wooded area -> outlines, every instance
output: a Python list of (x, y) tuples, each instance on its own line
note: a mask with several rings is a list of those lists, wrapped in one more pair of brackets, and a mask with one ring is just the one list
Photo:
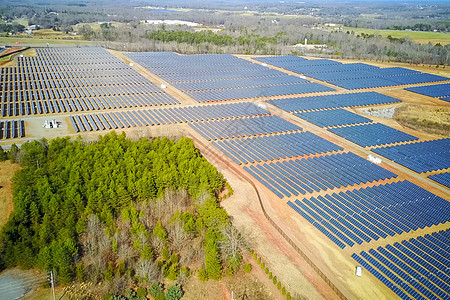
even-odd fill
[[(102, 46), (121, 51), (171, 51), (188, 54), (201, 53), (227, 53), (261, 55), (304, 55), (331, 58), (364, 59), (386, 61), (405, 62), (415, 64), (449, 65), (450, 61), (450, 46), (442, 41), (433, 43), (419, 43), (407, 37), (409, 31), (429, 33), (435, 32), (448, 33), (450, 26), (446, 13), (448, 9), (444, 3), (433, 6), (422, 5), (419, 9), (413, 5), (391, 5), (387, 7), (378, 3), (362, 3), (357, 7), (340, 3), (331, 5), (326, 3), (285, 3), (275, 6), (265, 2), (248, 3), (247, 11), (242, 11), (242, 4), (235, 2), (225, 4), (216, 3), (210, 7), (201, 7), (201, 3), (181, 3), (185, 6), (193, 8), (178, 10), (154, 10), (144, 7), (136, 7), (124, 2), (108, 3), (101, 1), (80, 5), (66, 5), (59, 3), (44, 6), (40, 5), (7, 6), (0, 10), (1, 17), (12, 22), (14, 17), (21, 16), (31, 25), (79, 35)], [(342, 25), (357, 28), (385, 29), (393, 28), (405, 33), (403, 38), (384, 37), (378, 34), (364, 34), (343, 30)], [(150, 25), (142, 22), (155, 19), (180, 20), (202, 24), (198, 29), (181, 25)], [(304, 43), (305, 38), (311, 44), (326, 45), (318, 48), (303, 48), (295, 45)], [(227, 7), (230, 11), (218, 11), (223, 6)], [(175, 1), (174, 6), (181, 5)], [(336, 24), (332, 27), (325, 24)]]
[(59, 138), (49, 141), (43, 140), (24, 143), (20, 150), (14, 145), (9, 154), (11, 160), (20, 163), (23, 168), (13, 177), (14, 195), (14, 211), (1, 233), (0, 264), (2, 269), (17, 266), (47, 270), (55, 270), (60, 283), (67, 284), (75, 280), (79, 282), (103, 283), (94, 294), (121, 294), (130, 282), (138, 283), (158, 283), (164, 279), (181, 286), (192, 273), (197, 273), (201, 280), (220, 279), (225, 269), (228, 276), (240, 268), (245, 242), (240, 234), (230, 223), (226, 211), (220, 207), (217, 196), (225, 187), (230, 195), (232, 190), (221, 175), (199, 152), (188, 137), (175, 142), (167, 138), (133, 141), (113, 132), (89, 144), (80, 139)]

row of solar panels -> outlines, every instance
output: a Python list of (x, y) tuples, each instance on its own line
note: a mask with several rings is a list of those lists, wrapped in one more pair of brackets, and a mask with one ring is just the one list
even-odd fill
[(25, 128), (24, 121), (22, 120), (6, 120), (4, 121), (0, 121), (0, 140), (3, 139), (17, 138), (21, 137), (25, 137)]
[(207, 74), (236, 72), (245, 71), (256, 71), (256, 72), (264, 70), (268, 68), (258, 65), (254, 64), (249, 65), (245, 63), (225, 67), (220, 65), (212, 64), (208, 66), (202, 65), (196, 65), (180, 67), (178, 66), (159, 68), (143, 64), (150, 72), (154, 73), (162, 78), (167, 78), (165, 77), (169, 75), (174, 76), (177, 74), (193, 74), (198, 73)]
[(199, 123), (195, 123), (189, 124), (190, 126), (208, 140), (225, 139), (237, 137), (249, 136), (294, 131), (300, 131), (302, 128), (287, 121), (277, 116), (271, 115), (269, 116), (264, 116), (248, 118), (227, 120), (218, 120)]
[(89, 61), (84, 60), (81, 56), (76, 56), (68, 58), (60, 57), (55, 57), (51, 58), (43, 56), (31, 57), (23, 57), (19, 58), (20, 61), (19, 66), (35, 66), (46, 69), (55, 70), (60, 69), (58, 70), (77, 71), (94, 69), (98, 70), (107, 69), (130, 69), (130, 67), (110, 54), (106, 54), (110, 58), (107, 60), (96, 58), (90, 58)]
[(326, 81), (332, 84), (348, 89), (362, 89), (382, 87), (402, 85), (417, 84), (422, 83), (433, 82), (446, 81), (450, 79), (445, 77), (424, 73), (417, 74), (385, 77), (364, 78), (344, 80), (340, 80)]
[(69, 89), (44, 89), (30, 90), (15, 92), (1, 92), (2, 102), (20, 102), (27, 101), (65, 99), (71, 99), (83, 101), (83, 98), (107, 98), (108, 96), (111, 98), (118, 98), (122, 99), (119, 103), (121, 107), (127, 107), (127, 102), (134, 102), (133, 97), (140, 98), (149, 99), (152, 105), (162, 105), (179, 103), (177, 100), (165, 92), (161, 93), (156, 93), (152, 92), (148, 93), (143, 90), (139, 89), (134, 86), (133, 89), (135, 93), (127, 94), (125, 89), (119, 89), (113, 90), (108, 87), (87, 88)]
[(446, 172), (446, 173), (437, 174), (433, 175), (429, 175), (428, 178), (445, 186), (449, 188), (450, 188), (450, 172)]
[[(171, 52), (142, 52), (138, 53), (125, 53), (128, 57), (140, 63), (141, 65), (141, 62), (149, 65), (157, 67), (158, 66), (162, 67), (175, 66), (198, 65), (210, 65), (214, 64), (219, 65), (231, 65), (236, 64), (240, 65), (243, 63), (242, 60), (230, 54), (209, 54), (187, 55), (179, 55), (175, 53)], [(246, 63), (251, 64), (251, 62), (245, 61)]]
[(43, 57), (28, 57), (28, 61), (26, 57), (21, 61), (20, 66), (34, 66), (48, 70), (58, 70), (73, 71), (92, 70), (90, 69), (96, 70), (111, 69), (109, 70), (118, 69), (129, 69), (131, 68), (119, 60), (115, 59), (115, 61), (111, 62), (102, 61), (98, 59), (93, 60), (87, 63), (79, 62), (80, 58), (74, 58), (70, 60), (62, 58), (58, 59), (50, 59)]
[[(404, 89), (406, 90), (414, 92), (420, 94), (432, 97), (436, 97), (441, 98), (450, 97), (450, 82), (445, 84), (429, 85), (425, 86), (406, 88)], [(450, 80), (450, 78), (447, 79)]]
[(312, 224), (319, 224), (337, 238), (333, 241), (340, 241), (339, 246), (350, 246), (384, 238), (440, 224), (446, 223), (449, 219), (450, 203), (443, 199), (431, 193), (408, 181), (401, 181), (377, 186), (342, 192), (295, 201), (298, 207), (297, 211)]
[(334, 89), (312, 82), (307, 82), (303, 83), (293, 84), (288, 85), (268, 86), (254, 87), (230, 89), (226, 90), (217, 90), (195, 91), (186, 92), (190, 97), (199, 102), (208, 102), (241, 99), (257, 98), (261, 97), (280, 96), (296, 94), (314, 93), (334, 91)]
[(305, 74), (316, 79), (329, 82), (330, 83), (348, 89), (361, 89), (400, 85), (417, 84), (419, 83), (445, 81), (449, 78), (426, 73), (421, 73), (417, 71), (399, 67), (389, 68), (380, 68), (362, 63), (350, 64), (344, 64), (329, 60), (309, 60), (301, 59), (296, 61), (290, 60), (286, 61), (273, 59), (260, 58), (256, 57), (255, 60), (264, 61), (281, 68), (301, 74)]
[(257, 57), (253, 57), (253, 59), (257, 60), (264, 63), (290, 63), (290, 64), (299, 62), (307, 60), (306, 59), (301, 57), (292, 55), (287, 55), (289, 56), (275, 56)]
[(224, 104), (195, 106), (175, 107), (159, 109), (131, 111), (114, 112), (101, 114), (80, 115), (71, 117), (74, 128), (77, 132), (82, 131), (113, 129), (140, 126), (158, 125), (201, 121), (219, 119), (226, 119), (232, 121), (240, 122), (236, 118), (252, 116), (264, 116), (269, 112), (251, 103), (233, 103), (231, 104)]
[(109, 85), (145, 84), (152, 84), (148, 80), (141, 76), (131, 75), (111, 77), (92, 77), (62, 78), (55, 78), (58, 76), (51, 76), (51, 74), (44, 73), (42, 74), (36, 74), (36, 78), (29, 74), (20, 74), (11, 78), (13, 80), (7, 80), (3, 81), (4, 77), (0, 76), (0, 82), (4, 85), (17, 85), (16, 89), (26, 89), (35, 83), (39, 83), (46, 84), (51, 87), (61, 87), (84, 86)]
[(233, 80), (247, 79), (252, 78), (256, 79), (258, 78), (279, 77), (283, 77), (287, 74), (271, 69), (267, 69), (265, 70), (245, 70), (228, 72), (212, 73), (187, 73), (172, 75), (167, 75), (161, 76), (167, 81), (173, 84), (180, 83), (203, 82), (219, 81), (232, 79)]
[(388, 126), (378, 123), (372, 123), (368, 124), (365, 124), (353, 126), (330, 128), (328, 128), (329, 131), (363, 147), (369, 147), (379, 145), (395, 143), (418, 140), (418, 138)]
[(269, 68), (263, 69), (256, 69), (240, 68), (242, 69), (235, 70), (219, 69), (214, 71), (204, 72), (187, 72), (181, 73), (159, 74), (158, 76), (171, 83), (182, 82), (189, 82), (203, 80), (201, 81), (220, 80), (234, 79), (245, 78), (261, 78), (268, 77), (285, 76), (286, 74)]
[(276, 194), (279, 198), (295, 196), (312, 192), (338, 188), (397, 177), (397, 175), (352, 153), (344, 153), (330, 155), (313, 157), (304, 159), (296, 159), (252, 165), (250, 167), (244, 166), (244, 169), (253, 176), (265, 186)]
[[(216, 62), (213, 56), (208, 56), (203, 60), (196, 56), (176, 56), (172, 54), (132, 53), (127, 55), (149, 70), (165, 80), (170, 82), (176, 87), (186, 92), (190, 97), (199, 102), (208, 102), (238, 99), (245, 99), (258, 97), (288, 95), (296, 94), (334, 91), (334, 89), (294, 76), (289, 76), (280, 72), (246, 60), (227, 55), (227, 63)], [(166, 64), (157, 62), (164, 56), (170, 57), (170, 61)], [(281, 76), (265, 77), (259, 77), (266, 72), (272, 74), (278, 74)]]
[(261, 136), (238, 139), (213, 141), (213, 145), (215, 146), (238, 164), (243, 164), (282, 159), (285, 158), (301, 156), (320, 153), (330, 152), (343, 150), (343, 148), (320, 137), (310, 132), (297, 132), (285, 134), (266, 136)]
[(61, 66), (22, 66), (18, 65), (18, 67), (12, 68), (12, 71), (4, 72), (4, 76), (9, 76), (9, 80), (12, 80), (10, 76), (26, 76), (32, 78), (33, 80), (37, 80), (45, 77), (58, 79), (63, 78), (74, 78), (97, 77), (111, 77), (134, 76), (142, 76), (134, 70), (126, 67), (121, 68), (109, 69), (95, 69), (89, 68), (82, 70), (73, 71), (67, 70)]
[(446, 169), (450, 167), (450, 138), (435, 140), (409, 144), (372, 149), (372, 151), (387, 158), (412, 170), (419, 173)]
[(28, 91), (36, 87), (35, 89), (49, 90), (51, 92), (52, 88), (56, 91), (59, 89), (65, 91), (72, 91), (76, 93), (78, 89), (81, 90), (99, 94), (100, 93), (111, 95), (119, 94), (142, 93), (162, 93), (165, 91), (149, 82), (135, 83), (131, 82), (115, 84), (116, 83), (108, 84), (101, 84), (100, 82), (93, 80), (87, 81), (81, 80), (78, 82), (70, 82), (47, 80), (46, 81), (30, 82), (26, 85), (21, 82), (10, 82), (2, 85), (2, 91), (5, 93), (11, 92), (11, 93), (15, 92)]
[(312, 96), (313, 97), (294, 98), (271, 100), (267, 100), (268, 103), (289, 112), (298, 112), (302, 111), (326, 109), (349, 107), (384, 104), (401, 102), (401, 100), (381, 94), (374, 92), (364, 92), (362, 93), (352, 93), (332, 95)]
[[(165, 92), (161, 92), (152, 88), (152, 87), (148, 85), (108, 86), (75, 87), (65, 88), (45, 88), (39, 83), (37, 89), (31, 90), (14, 90), (7, 91), (5, 90), (1, 93), (5, 96), (4, 98), (9, 96), (14, 98), (16, 95), (20, 98), (18, 100), (22, 100), (20, 96), (28, 94), (33, 100), (33, 94), (36, 98), (37, 92), (46, 96), (40, 99), (38, 95), (36, 99), (40, 100), (51, 99), (62, 99), (70, 97), (74, 98), (87, 97), (111, 95), (147, 94), (149, 95), (158, 94), (165, 94)], [(13, 102), (17, 99), (11, 99)]]
[(301, 83), (309, 82), (305, 79), (294, 76), (286, 75), (284, 76), (275, 77), (255, 78), (233, 79), (210, 81), (190, 82), (186, 83), (183, 82), (179, 83), (172, 83), (175, 87), (183, 91), (211, 90), (218, 89), (226, 89), (237, 88), (254, 87), (254, 88), (266, 86), (285, 85)]
[(71, 98), (47, 100), (41, 101), (37, 100), (29, 101), (11, 101), (7, 103), (0, 104), (1, 116), (5, 117), (10, 116), (15, 116), (37, 114), (59, 113), (96, 110), (112, 109), (136, 107), (179, 104), (178, 100), (165, 93), (153, 93), (148, 95), (141, 94), (141, 95), (114, 96), (76, 98)]
[(76, 60), (84, 61), (89, 60), (93, 61), (94, 63), (100, 60), (107, 62), (117, 62), (118, 60), (115, 56), (111, 54), (101, 47), (90, 47), (74, 48), (52, 47), (47, 48), (36, 48), (36, 52), (37, 56), (35, 57), (43, 59), (50, 62), (62, 60), (66, 60), (69, 62)]
[(344, 125), (348, 125), (364, 123), (368, 123), (372, 122), (372, 120), (354, 113), (348, 111), (343, 109), (334, 109), (330, 110), (312, 111), (298, 113), (293, 114), (309, 122), (321, 127), (330, 127)]
[(370, 249), (368, 252), (362, 251), (359, 255), (355, 253), (352, 256), (355, 260), (381, 281), (394, 292), (403, 299), (449, 299), (450, 279), (448, 272), (448, 267), (450, 263), (448, 248), (450, 248), (450, 230), (448, 229), (423, 236), (406, 240), (374, 249)]

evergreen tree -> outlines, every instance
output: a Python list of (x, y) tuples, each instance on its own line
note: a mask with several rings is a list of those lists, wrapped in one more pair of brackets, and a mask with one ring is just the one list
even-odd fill
[(0, 147), (0, 161), (4, 161), (7, 160), (8, 156), (7, 154), (1, 146)]
[(218, 233), (211, 229), (208, 229), (206, 233), (205, 240), (206, 238), (205, 244), (206, 242), (205, 249), (206, 253), (205, 254), (205, 269), (207, 273), (209, 278), (217, 280), (220, 279), (222, 271), (222, 266), (220, 258), (220, 255), (218, 251), (218, 247), (216, 242)]

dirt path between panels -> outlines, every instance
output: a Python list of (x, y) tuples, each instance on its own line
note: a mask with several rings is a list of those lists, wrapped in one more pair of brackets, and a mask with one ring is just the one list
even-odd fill
[[(231, 217), (232, 222), (246, 237), (252, 248), (273, 274), (286, 288), (292, 296), (297, 295), (304, 299), (333, 299), (337, 298), (335, 293), (297, 252), (278, 232), (268, 221), (263, 213), (259, 202), (257, 193), (250, 183), (243, 179), (241, 175), (235, 171), (233, 165), (229, 164), (217, 154), (216, 150), (200, 142), (196, 133), (192, 132), (191, 138), (193, 138), (195, 145), (208, 160), (214, 164), (217, 168), (225, 177), (233, 188), (234, 195), (222, 201), (221, 203)], [(261, 268), (256, 263), (252, 263), (254, 268)]]

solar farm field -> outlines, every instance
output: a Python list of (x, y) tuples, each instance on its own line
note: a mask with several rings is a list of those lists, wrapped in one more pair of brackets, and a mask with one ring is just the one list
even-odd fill
[(324, 59), (310, 60), (298, 57), (291, 57), (287, 60), (282, 57), (255, 57), (256, 60), (266, 63), (291, 71), (301, 74), (351, 90), (404, 85), (444, 81), (448, 81), (448, 78), (399, 67), (385, 68), (381, 68), (366, 64), (360, 63), (344, 64), (331, 60)]
[[(228, 54), (206, 55), (184, 55), (168, 52), (115, 54), (97, 46), (77, 48), (38, 48), (35, 57), (18, 57), (17, 66), (0, 68), (0, 145), (20, 144), (32, 139), (82, 135), (85, 139), (114, 130), (122, 131), (136, 138), (162, 136), (190, 136), (207, 159), (215, 162), (219, 170), (233, 178), (235, 194), (222, 202), (226, 206), (245, 207), (235, 211), (234, 220), (247, 224), (243, 220), (259, 220), (258, 229), (265, 233), (268, 227), (282, 235), (256, 236), (262, 246), (270, 242), (270, 250), (261, 246), (258, 250), (291, 291), (302, 292), (298, 278), (282, 271), (288, 268), (297, 268), (310, 279), (315, 290), (325, 298), (370, 299), (450, 299), (450, 201), (449, 179), (450, 163), (450, 136), (429, 135), (401, 126), (391, 119), (360, 114), (356, 108), (394, 108), (400, 103), (407, 103), (420, 92), (436, 98), (445, 97), (449, 79), (405, 68), (382, 68), (360, 63), (346, 64), (324, 59), (311, 60), (294, 56), (243, 58)], [(279, 264), (281, 256), (289, 258), (291, 265)], [(438, 99), (434, 105), (448, 107), (450, 103)], [(356, 266), (363, 266), (362, 277), (355, 276)], [(42, 128), (50, 121), (59, 125), (55, 128)], [(243, 193), (247, 184), (254, 193)], [(249, 232), (256, 232), (254, 226), (247, 225)], [(279, 247), (281, 239), (287, 246)]]

